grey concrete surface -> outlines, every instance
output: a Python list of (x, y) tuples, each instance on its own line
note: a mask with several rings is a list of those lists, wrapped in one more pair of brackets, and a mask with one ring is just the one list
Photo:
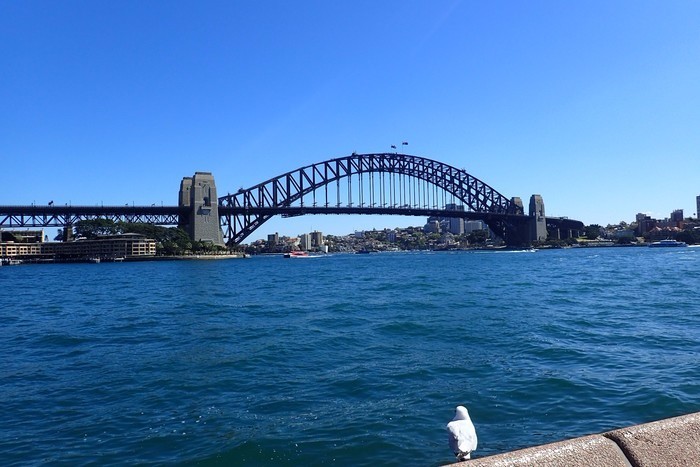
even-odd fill
[(609, 432), (572, 439), (544, 445), (452, 464), (451, 467), (501, 467), (510, 466), (567, 467), (655, 467), (700, 466), (700, 413), (686, 415), (615, 430)]
[(687, 415), (611, 431), (605, 435), (617, 443), (635, 467), (647, 467), (696, 466), (700, 465), (700, 413)]

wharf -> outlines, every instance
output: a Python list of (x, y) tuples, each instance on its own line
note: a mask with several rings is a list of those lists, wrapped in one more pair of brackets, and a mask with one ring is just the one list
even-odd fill
[(502, 467), (506, 466), (571, 467), (666, 467), (700, 465), (700, 412), (615, 430), (599, 434), (586, 436), (506, 453), (450, 464), (450, 467)]

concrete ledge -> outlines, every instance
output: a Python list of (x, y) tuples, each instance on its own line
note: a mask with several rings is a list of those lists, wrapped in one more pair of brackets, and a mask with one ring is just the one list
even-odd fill
[(527, 466), (550, 467), (560, 466), (573, 467), (631, 467), (624, 454), (614, 442), (600, 435), (594, 435), (574, 439), (487, 457), (474, 459), (469, 461), (453, 464), (455, 466), (473, 467), (477, 466), (486, 467)]
[(643, 467), (700, 465), (700, 413), (687, 415), (611, 431), (606, 433), (588, 436), (515, 451), (453, 464), (451, 466), (468, 467), (534, 466), (555, 467), (563, 466), (572, 467)]
[(696, 465), (700, 464), (700, 413), (687, 415), (616, 430), (606, 433), (606, 436), (617, 443), (625, 453), (633, 466), (638, 467), (652, 466), (656, 467)]

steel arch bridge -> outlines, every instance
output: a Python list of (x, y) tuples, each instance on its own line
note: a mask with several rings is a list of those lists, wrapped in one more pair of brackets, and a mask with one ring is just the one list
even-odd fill
[[(274, 215), (291, 216), (307, 214), (390, 214), (413, 215), (444, 215), (484, 220), (496, 233), (505, 236), (507, 230), (517, 230), (529, 217), (523, 215), (522, 205), (512, 201), (487, 184), (463, 170), (435, 160), (407, 154), (391, 153), (353, 154), (306, 166), (283, 174), (251, 187), (219, 198), (219, 210), (224, 238), (231, 244), (238, 244)], [(445, 209), (448, 204), (464, 206), (463, 213)]]

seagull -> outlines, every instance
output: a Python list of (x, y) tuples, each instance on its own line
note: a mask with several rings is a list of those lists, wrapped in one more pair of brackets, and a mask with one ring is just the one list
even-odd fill
[(477, 437), (475, 429), (468, 412), (464, 406), (457, 406), (454, 418), (447, 425), (449, 445), (456, 457), (458, 461), (470, 459), (471, 452), (477, 449)]

